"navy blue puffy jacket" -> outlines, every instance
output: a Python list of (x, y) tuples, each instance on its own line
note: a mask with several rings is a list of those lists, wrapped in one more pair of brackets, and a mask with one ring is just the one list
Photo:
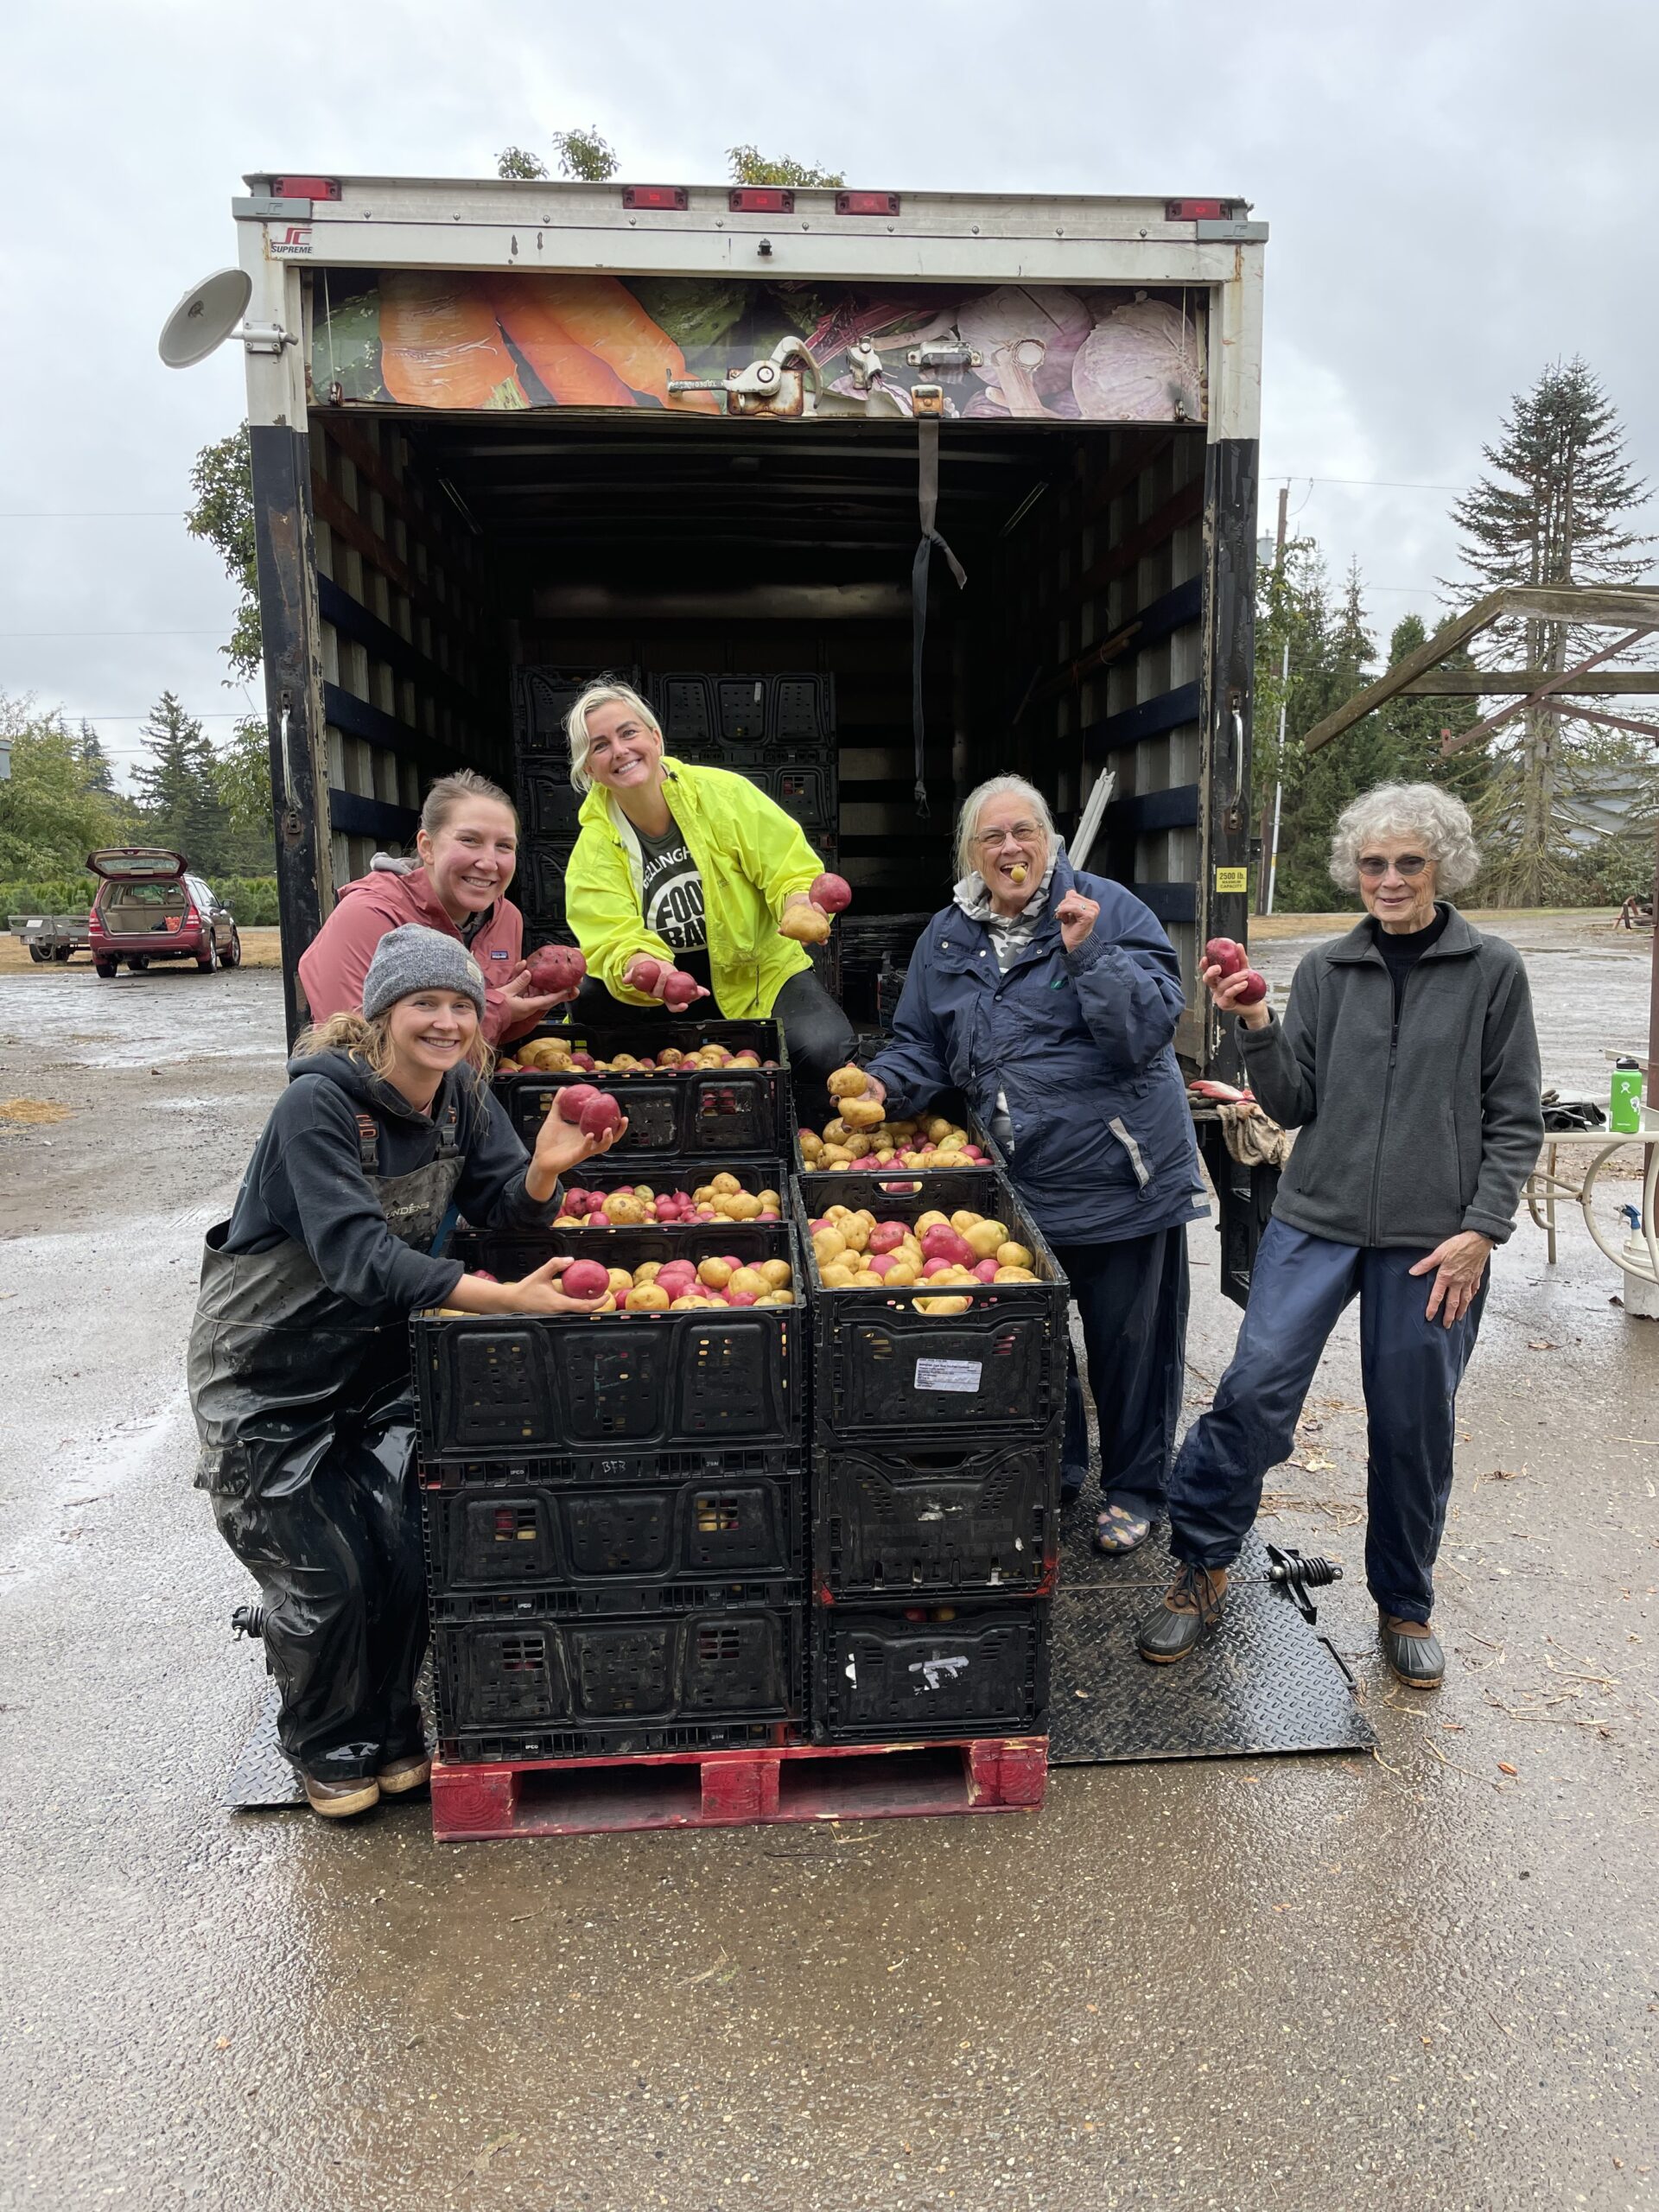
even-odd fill
[[(1058, 1243), (1113, 1242), (1188, 1221), (1205, 1211), (1190, 1110), (1171, 1042), (1185, 1002), (1175, 952), (1153, 912), (1121, 884), (1075, 872), (1063, 855), (1055, 864), (1046, 912), (1028, 945), (1004, 976), (1000, 970), (989, 930), (953, 905), (933, 918), (917, 944), (894, 1020), (893, 1038), (868, 1064), (898, 1116), (919, 1112), (944, 1089), (959, 1088), (982, 1124), (988, 1127), (1000, 1090), (1006, 1096), (1015, 1142), (1011, 1177), (1046, 1236)], [(1072, 887), (1102, 907), (1092, 933), (1075, 952), (1065, 951), (1054, 910)]]

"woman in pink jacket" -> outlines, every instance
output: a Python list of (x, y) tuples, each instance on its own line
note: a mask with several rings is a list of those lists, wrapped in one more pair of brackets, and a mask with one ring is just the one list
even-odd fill
[(481, 1030), (487, 1043), (497, 1050), (533, 1029), (554, 1007), (576, 996), (575, 991), (540, 996), (531, 992), (524, 957), (522, 914), (505, 895), (517, 864), (518, 817), (505, 791), (474, 771), (462, 770), (434, 782), (422, 808), (416, 861), (377, 855), (368, 874), (341, 886), (334, 910), (300, 960), (299, 973), (314, 1024), (321, 1025), (338, 1013), (360, 1011), (365, 976), (379, 942), (391, 930), (415, 922), (459, 939), (469, 950), (485, 976), (486, 1005)]

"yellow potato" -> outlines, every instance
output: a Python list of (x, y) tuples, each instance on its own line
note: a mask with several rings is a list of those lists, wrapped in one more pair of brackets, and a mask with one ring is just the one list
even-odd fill
[(633, 1270), (632, 1280), (635, 1284), (654, 1281), (663, 1262), (652, 1261), (641, 1263)]
[(918, 1270), (907, 1261), (895, 1260), (883, 1280), (888, 1287), (907, 1287), (915, 1283), (918, 1279)]
[(982, 1219), (977, 1213), (967, 1209), (958, 1209), (950, 1215), (950, 1224), (958, 1233), (965, 1236), (968, 1230)]
[(770, 1210), (782, 1212), (782, 1199), (780, 1192), (770, 1188), (764, 1188), (757, 1194), (760, 1207), (762, 1211)]
[(772, 1259), (760, 1262), (758, 1271), (771, 1289), (787, 1287), (792, 1281), (791, 1270), (788, 1262), (779, 1259)]
[(587, 1225), (583, 1217), (562, 1214), (555, 1218), (552, 1226), (561, 1228), (583, 1228)]
[(1022, 1266), (999, 1266), (994, 1280), (997, 1281), (1034, 1281), (1039, 1279), (1031, 1269)]
[(781, 918), (779, 925), (780, 934), (797, 942), (810, 944), (823, 943), (830, 938), (832, 927), (830, 916), (808, 901), (789, 907)]
[(929, 1229), (937, 1226), (950, 1226), (948, 1217), (936, 1210), (930, 1210), (921, 1214), (913, 1224), (914, 1233), (918, 1241), (925, 1236)]
[(825, 1123), (822, 1134), (823, 1141), (827, 1146), (843, 1142), (849, 1133), (847, 1124), (838, 1116)]
[(793, 1306), (798, 1302), (791, 1290), (783, 1289), (768, 1294), (757, 1300), (755, 1311), (764, 1307), (776, 1308)]
[(613, 1192), (605, 1198), (601, 1210), (607, 1222), (612, 1225), (640, 1225), (650, 1218), (647, 1207), (644, 1200), (636, 1196)]
[(626, 1294), (624, 1303), (627, 1309), (632, 1311), (667, 1311), (671, 1304), (668, 1294), (655, 1282), (639, 1285)]
[(1001, 1267), (1015, 1267), (1027, 1269), (1032, 1267), (1033, 1255), (1031, 1250), (1016, 1242), (1010, 1241), (1001, 1245), (994, 1255)]
[(818, 1164), (822, 1168), (828, 1169), (836, 1168), (850, 1165), (854, 1154), (841, 1147), (826, 1147)]
[(799, 1131), (799, 1142), (803, 1158), (810, 1162), (817, 1160), (822, 1154), (823, 1148), (823, 1141), (817, 1133), (804, 1128)]
[(958, 1296), (935, 1296), (918, 1299), (915, 1302), (916, 1310), (932, 1315), (954, 1315), (968, 1311), (970, 1302), (968, 1298)]
[(849, 1135), (844, 1142), (844, 1149), (849, 1159), (863, 1158), (868, 1154), (872, 1147), (870, 1139), (861, 1133)]
[(710, 1189), (715, 1196), (729, 1196), (740, 1192), (742, 1187), (738, 1179), (728, 1172), (723, 1171), (715, 1174), (711, 1179)]
[(669, 1307), (670, 1312), (705, 1309), (712, 1303), (708, 1299), (690, 1294), (684, 1294), (671, 1301)]
[(829, 1264), (842, 1256), (848, 1249), (846, 1239), (838, 1228), (827, 1228), (814, 1234), (812, 1241), (814, 1254), (821, 1267)]
[(884, 1279), (875, 1273), (867, 1270), (861, 1270), (852, 1277), (852, 1287), (881, 1287)]
[(822, 1281), (826, 1287), (851, 1287), (854, 1278), (853, 1270), (845, 1261), (838, 1260), (821, 1266), (820, 1272)]
[(910, 1168), (919, 1168), (926, 1165), (926, 1161), (924, 1154), (915, 1150), (908, 1150), (901, 1154), (901, 1165)]
[(711, 1288), (721, 1289), (728, 1286), (734, 1271), (728, 1262), (716, 1255), (710, 1255), (701, 1262), (697, 1269), (698, 1281)]
[(849, 1064), (835, 1071), (827, 1079), (826, 1088), (830, 1096), (836, 1097), (862, 1097), (868, 1088), (868, 1078), (863, 1070)]
[(867, 1250), (872, 1226), (860, 1216), (855, 1215), (849, 1217), (841, 1224), (838, 1233), (842, 1237), (845, 1249), (851, 1252), (861, 1253)]
[(598, 1306), (594, 1310), (598, 1313), (608, 1313), (619, 1310), (616, 1294), (612, 1292), (607, 1292)]
[(868, 1130), (879, 1127), (883, 1118), (883, 1109), (875, 1101), (865, 1098), (848, 1098), (842, 1100), (841, 1117), (851, 1131)]
[(976, 1220), (960, 1231), (977, 1259), (993, 1258), (1002, 1244), (1007, 1241), (1007, 1231), (1005, 1225), (995, 1220)]
[[(618, 1267), (607, 1268), (607, 1281), (610, 1292), (619, 1298), (625, 1297), (635, 1286), (653, 1279), (642, 1270), (631, 1276), (627, 1270)], [(654, 1272), (657, 1263), (649, 1263)]]
[(837, 1204), (828, 1208), (823, 1217), (830, 1221), (838, 1223), (843, 1219), (850, 1217), (853, 1210), (844, 1205)]
[(769, 1287), (758, 1268), (751, 1267), (741, 1267), (731, 1274), (727, 1288), (735, 1292), (749, 1294), (758, 1297), (765, 1294)]
[(923, 1132), (931, 1141), (937, 1142), (952, 1133), (953, 1126), (944, 1116), (934, 1116), (926, 1120)]

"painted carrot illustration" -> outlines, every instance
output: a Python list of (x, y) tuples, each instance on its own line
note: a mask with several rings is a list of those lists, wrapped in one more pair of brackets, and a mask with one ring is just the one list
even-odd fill
[(556, 308), (555, 289), (562, 280), (553, 276), (527, 274), (484, 279), (485, 292), (501, 328), (532, 368), (555, 401), (561, 405), (626, 408), (638, 404), (633, 393), (608, 363), (574, 335)]
[(522, 409), (529, 404), (487, 299), (465, 274), (387, 271), (381, 279), (380, 330), (383, 381), (391, 398), (403, 404), (448, 410)]
[(686, 374), (683, 353), (648, 315), (620, 280), (607, 275), (563, 274), (536, 280), (546, 285), (552, 311), (575, 339), (608, 365), (632, 391), (657, 398), (668, 406), (709, 413), (721, 412), (718, 397), (711, 393), (668, 394), (668, 380)]

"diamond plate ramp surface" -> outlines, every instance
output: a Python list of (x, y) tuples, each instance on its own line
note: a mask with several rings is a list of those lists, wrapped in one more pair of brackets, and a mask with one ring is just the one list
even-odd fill
[(1333, 1653), (1288, 1599), (1266, 1580), (1268, 1564), (1262, 1540), (1252, 1533), (1230, 1579), (1223, 1628), (1182, 1662), (1159, 1667), (1140, 1659), (1135, 1630), (1172, 1575), (1163, 1527), (1135, 1553), (1109, 1558), (1091, 1550), (1096, 1505), (1085, 1500), (1067, 1510), (1062, 1529), (1059, 1587), (1053, 1605), (1052, 1642), (1051, 1765), (1370, 1748), (1376, 1738)]
[(269, 1686), (256, 1724), (241, 1749), (226, 1785), (221, 1802), (227, 1808), (245, 1810), (298, 1807), (306, 1802), (296, 1770), (282, 1752), (276, 1737), (276, 1719), (281, 1696), (275, 1685)]

